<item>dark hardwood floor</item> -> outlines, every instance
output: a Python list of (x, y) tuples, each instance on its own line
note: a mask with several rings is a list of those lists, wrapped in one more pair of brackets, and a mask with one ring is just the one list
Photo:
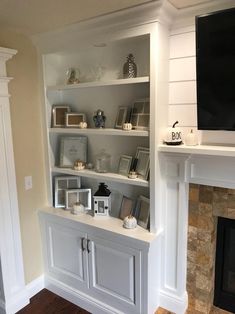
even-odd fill
[(36, 295), (30, 299), (30, 304), (18, 312), (16, 313), (19, 314), (92, 314), (82, 309), (77, 306), (58, 296), (51, 292), (46, 289), (44, 289), (41, 291)]

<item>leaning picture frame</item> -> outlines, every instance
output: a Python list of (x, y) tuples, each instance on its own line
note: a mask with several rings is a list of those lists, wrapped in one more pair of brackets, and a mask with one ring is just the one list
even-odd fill
[(128, 107), (126, 106), (120, 106), (118, 109), (118, 111), (115, 123), (115, 128), (122, 129), (124, 123), (126, 122), (128, 114)]
[(133, 129), (140, 130), (149, 130), (150, 116), (150, 103), (149, 98), (145, 98), (147, 99), (143, 99), (137, 100), (135, 101), (132, 107), (130, 119), (130, 123), (132, 124)]
[(65, 193), (65, 207), (67, 210), (71, 210), (76, 202), (80, 202), (84, 207), (85, 210), (90, 210), (91, 208), (91, 189), (72, 189), (70, 190), (66, 190)]
[(120, 219), (124, 220), (124, 218), (132, 214), (133, 213), (134, 201), (134, 200), (125, 196), (123, 196), (120, 209), (119, 216)]
[(147, 198), (141, 195), (138, 199), (137, 202), (136, 211), (135, 215), (137, 220), (137, 224), (145, 229), (147, 229), (149, 228), (150, 210), (150, 200)]
[(61, 137), (60, 142), (60, 155), (59, 166), (65, 168), (73, 168), (75, 160), (79, 160), (86, 163), (87, 161), (87, 137), (83, 136), (78, 136), (76, 137)]
[(83, 113), (66, 112), (65, 115), (65, 127), (69, 127), (74, 128), (79, 127), (79, 124), (86, 121), (86, 115)]
[(149, 148), (143, 147), (137, 147), (136, 155), (135, 157), (137, 160), (135, 171), (137, 172), (139, 178), (146, 180), (147, 180), (149, 175), (150, 159), (150, 153)]
[(66, 113), (72, 112), (70, 106), (66, 105), (53, 105), (52, 108), (52, 122), (51, 124), (53, 128), (61, 127), (65, 127), (65, 117)]
[(125, 175), (123, 176), (128, 176), (128, 174), (129, 174), (132, 162), (132, 156), (125, 155), (121, 155), (120, 158), (118, 168), (118, 174)]
[(57, 208), (65, 208), (66, 204), (65, 197), (65, 191), (69, 189), (77, 189), (81, 187), (81, 178), (77, 176), (59, 176), (54, 178), (54, 207)]

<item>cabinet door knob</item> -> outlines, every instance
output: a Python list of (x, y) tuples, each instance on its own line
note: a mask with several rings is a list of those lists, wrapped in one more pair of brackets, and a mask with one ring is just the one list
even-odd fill
[(89, 254), (91, 250), (90, 249), (90, 242), (91, 242), (88, 238), (87, 243), (87, 250)]
[(83, 253), (85, 251), (85, 247), (84, 243), (85, 239), (84, 236), (81, 240), (81, 245)]

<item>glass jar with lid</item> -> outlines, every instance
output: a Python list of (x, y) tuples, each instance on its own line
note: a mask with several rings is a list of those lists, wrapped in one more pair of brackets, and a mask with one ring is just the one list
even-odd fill
[(111, 155), (107, 153), (106, 152), (103, 148), (95, 157), (95, 169), (97, 172), (102, 173), (110, 172), (111, 168)]

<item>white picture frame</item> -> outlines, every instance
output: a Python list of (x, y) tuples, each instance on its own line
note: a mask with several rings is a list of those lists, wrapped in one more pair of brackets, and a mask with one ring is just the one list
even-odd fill
[(132, 107), (130, 121), (131, 125), (132, 123), (132, 128), (138, 130), (149, 130), (150, 116), (150, 102), (149, 98), (145, 98), (147, 99), (140, 99), (135, 101)]
[(54, 207), (57, 208), (64, 208), (66, 207), (66, 203), (65, 198), (66, 200), (65, 192), (66, 190), (71, 189), (77, 189), (81, 187), (81, 178), (78, 176), (58, 176), (54, 178)]
[(84, 113), (80, 113), (69, 112), (65, 113), (65, 127), (70, 128), (78, 128), (81, 122), (86, 122), (86, 115)]
[(60, 157), (59, 166), (63, 168), (73, 168), (74, 164), (75, 161), (78, 160), (82, 161), (86, 163), (87, 161), (87, 137), (83, 136), (78, 136), (76, 137), (61, 137), (60, 142)]
[(72, 189), (70, 190), (66, 190), (65, 193), (65, 207), (68, 211), (69, 210), (73, 209), (73, 205), (77, 202), (79, 202), (83, 205), (85, 210), (90, 210), (91, 208), (91, 189)]
[(137, 162), (135, 171), (137, 172), (139, 178), (146, 180), (147, 180), (149, 175), (150, 159), (150, 153), (149, 148), (143, 147), (137, 147), (137, 150), (135, 158), (137, 159)]
[(125, 155), (121, 155), (120, 158), (118, 168), (118, 174), (125, 175), (123, 176), (128, 176), (128, 174), (129, 174), (132, 162), (132, 156)]

